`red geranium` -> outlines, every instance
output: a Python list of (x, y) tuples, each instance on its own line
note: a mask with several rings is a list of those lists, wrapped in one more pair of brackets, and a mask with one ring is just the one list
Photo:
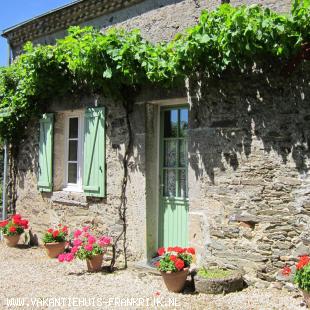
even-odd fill
[(65, 242), (68, 234), (68, 228), (67, 226), (63, 226), (63, 228), (61, 224), (58, 224), (58, 227), (62, 227), (61, 229), (57, 229), (49, 228), (43, 236), (42, 239), (45, 245), (47, 243), (60, 242)]
[(310, 261), (310, 257), (306, 255), (307, 256), (301, 256), (299, 261), (296, 266), (296, 269), (299, 270), (309, 263)]
[(176, 262), (177, 258), (178, 257), (174, 255), (170, 255), (170, 260), (174, 262)]
[(28, 221), (23, 219), (22, 218), (20, 214), (16, 214), (14, 215), (13, 215), (7, 220), (0, 222), (0, 231), (2, 231), (4, 235), (12, 236), (15, 235), (21, 235), (24, 231), (24, 230), (28, 228)]
[(173, 248), (173, 251), (177, 253), (184, 253), (185, 251), (185, 249), (177, 246)]
[(195, 255), (195, 249), (191, 247), (189, 248), (188, 249), (187, 247), (186, 252), (191, 254), (194, 255)]
[(166, 251), (164, 247), (162, 247), (157, 250), (159, 251), (157, 251), (159, 256), (163, 256), (161, 255), (165, 254)]
[(166, 251), (163, 247), (158, 249), (158, 254), (161, 256), (159, 261), (160, 263), (156, 265), (158, 269), (162, 272), (177, 272), (184, 269), (185, 268), (189, 268), (193, 258), (192, 253), (195, 253), (195, 250), (193, 248), (189, 248), (189, 251), (187, 248), (183, 248), (178, 246), (173, 246), (175, 247), (168, 247)]
[(10, 221), (6, 220), (5, 221), (1, 221), (0, 223), (0, 227), (5, 227), (8, 223)]
[(16, 227), (15, 226), (11, 226), (9, 229), (9, 232), (14, 233), (16, 232)]
[(283, 276), (289, 276), (290, 275), (292, 271), (290, 267), (289, 266), (285, 266), (282, 270), (281, 272)]
[(21, 220), (21, 215), (20, 214), (16, 214), (12, 216), (12, 219), (15, 220)]
[(183, 269), (185, 265), (183, 260), (181, 259), (177, 259), (175, 262), (175, 266), (178, 270), (182, 270)]

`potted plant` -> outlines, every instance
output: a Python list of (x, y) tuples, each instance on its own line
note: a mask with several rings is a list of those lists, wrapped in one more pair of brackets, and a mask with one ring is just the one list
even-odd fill
[(15, 247), (19, 241), (21, 234), (26, 230), (24, 229), (28, 229), (28, 220), (22, 219), (21, 215), (20, 214), (17, 214), (13, 215), (7, 220), (0, 222), (0, 231), (2, 231), (6, 245), (10, 247)]
[(102, 236), (97, 238), (89, 232), (89, 227), (83, 227), (82, 230), (77, 229), (74, 233), (74, 238), (69, 249), (69, 252), (58, 255), (58, 259), (61, 263), (65, 261), (69, 262), (76, 258), (87, 261), (87, 268), (89, 272), (96, 272), (101, 270), (102, 263), (103, 259), (103, 255), (106, 251), (106, 247), (111, 244), (111, 238), (107, 236)]
[(47, 230), (43, 236), (42, 240), (47, 253), (48, 257), (53, 258), (57, 258), (59, 254), (63, 253), (65, 249), (66, 244), (66, 240), (68, 233), (68, 227), (66, 226), (62, 226), (62, 224), (58, 224), (58, 229), (53, 230), (55, 229), (50, 228)]
[[(294, 277), (294, 283), (296, 284), (303, 294), (304, 299), (308, 307), (310, 307), (310, 257), (306, 255), (300, 257), (296, 265), (296, 269)], [(289, 266), (285, 266), (282, 270), (282, 275), (288, 277), (292, 274), (292, 270)]]
[(195, 254), (195, 250), (192, 248), (183, 248), (176, 246), (177, 247), (159, 248), (158, 251), (158, 255), (161, 256), (159, 260), (156, 265), (162, 276), (165, 284), (168, 290), (176, 293), (181, 292), (184, 287), (187, 277), (190, 265)]

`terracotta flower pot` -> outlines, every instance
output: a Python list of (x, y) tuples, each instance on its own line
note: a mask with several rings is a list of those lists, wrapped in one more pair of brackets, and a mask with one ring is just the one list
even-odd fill
[(48, 257), (52, 258), (56, 258), (62, 253), (65, 251), (66, 242), (53, 242), (51, 243), (46, 243), (44, 244)]
[(302, 290), (303, 296), (306, 303), (308, 307), (309, 309), (310, 307), (310, 292), (308, 292), (304, 290)]
[(16, 235), (11, 236), (5, 235), (4, 234), (4, 239), (7, 246), (10, 247), (14, 247), (18, 244), (20, 237), (20, 235), (18, 234)]
[(97, 272), (101, 270), (103, 259), (103, 254), (99, 254), (94, 256), (90, 259), (88, 259), (86, 260), (87, 264), (87, 268), (89, 272)]
[(187, 277), (189, 268), (184, 268), (183, 270), (176, 272), (162, 272), (161, 270), (161, 274), (163, 278), (163, 279), (168, 290), (173, 292), (177, 293), (181, 292), (184, 287)]

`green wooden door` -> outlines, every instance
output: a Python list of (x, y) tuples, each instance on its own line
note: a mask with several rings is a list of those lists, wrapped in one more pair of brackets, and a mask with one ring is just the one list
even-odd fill
[(169, 247), (170, 246), (187, 246), (188, 240), (188, 187), (187, 176), (188, 172), (187, 165), (187, 140), (188, 118), (188, 107), (184, 107), (162, 108), (161, 112), (160, 149), (160, 179), (159, 234), (159, 246)]

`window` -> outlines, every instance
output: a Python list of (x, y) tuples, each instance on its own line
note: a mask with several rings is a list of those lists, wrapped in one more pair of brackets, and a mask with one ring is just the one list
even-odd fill
[[(59, 154), (62, 158), (64, 173), (65, 177), (61, 181), (63, 190), (84, 192), (85, 196), (102, 197), (106, 197), (106, 181), (105, 134), (105, 107), (95, 107), (66, 114), (64, 130), (62, 142), (64, 146), (64, 150), (63, 154)], [(38, 190), (42, 192), (51, 192), (54, 190), (53, 177), (53, 169), (54, 159), (53, 159), (54, 145), (60, 142), (54, 139), (54, 115), (51, 113), (43, 115), (40, 121), (39, 149), (38, 176)]]
[(64, 190), (78, 191), (82, 191), (82, 182), (83, 154), (83, 117), (82, 113), (78, 115), (70, 115), (66, 120), (65, 129), (66, 127), (65, 142), (65, 173)]

